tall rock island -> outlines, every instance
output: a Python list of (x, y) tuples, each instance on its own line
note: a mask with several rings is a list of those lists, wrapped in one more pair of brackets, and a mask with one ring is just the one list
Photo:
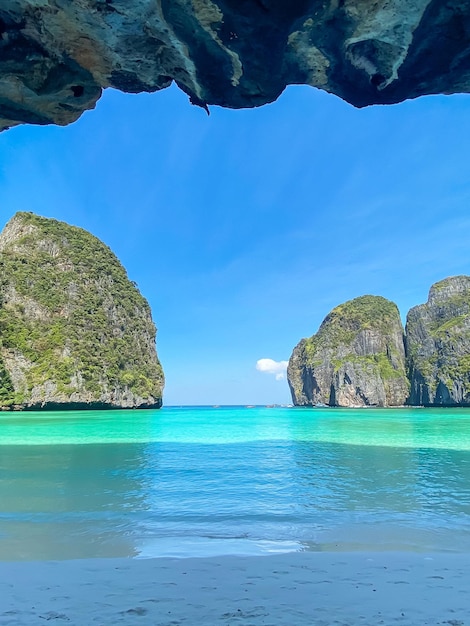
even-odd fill
[(470, 276), (457, 276), (444, 279), (431, 287), (427, 303), (412, 308), (408, 314), (406, 326), (406, 343), (411, 390), (409, 403), (413, 405), (423, 405), (427, 406), (438, 405), (448, 406), (457, 405), (470, 405)]
[(333, 309), (322, 323), (317, 333), (308, 339), (303, 339), (295, 348), (289, 362), (287, 373), (294, 405), (309, 405), (324, 404), (332, 406), (399, 406), (405, 404), (409, 388), (405, 367), (404, 333), (398, 309), (395, 304), (379, 296), (366, 295), (347, 302)]
[(155, 345), (156, 331), (148, 304), (128, 277), (125, 270), (111, 250), (94, 236), (82, 229), (29, 213), (20, 212), (9, 221), (0, 235), (0, 407), (23, 409), (86, 408), (157, 408), (161, 406), (164, 380)]

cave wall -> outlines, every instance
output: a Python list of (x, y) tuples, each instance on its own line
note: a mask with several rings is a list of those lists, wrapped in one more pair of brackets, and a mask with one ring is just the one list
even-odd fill
[(380, 103), (393, 103), (426, 94), (468, 92), (470, 87), (470, 4), (464, 0), (184, 0), (3, 0), (0, 7), (0, 130), (22, 123), (67, 125), (94, 106), (104, 88), (113, 87), (126, 92), (154, 92), (169, 86), (174, 81), (187, 93), (192, 103), (200, 106), (215, 105), (234, 108), (259, 106), (275, 100), (288, 84), (307, 84), (335, 94), (357, 107)]

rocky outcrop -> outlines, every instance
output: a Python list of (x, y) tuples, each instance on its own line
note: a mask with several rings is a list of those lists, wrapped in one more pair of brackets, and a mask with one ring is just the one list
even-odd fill
[(29, 409), (74, 408), (144, 408), (161, 406), (163, 375), (156, 353), (155, 340), (156, 331), (148, 304), (128, 277), (125, 270), (110, 249), (86, 231), (52, 219), (43, 218), (30, 213), (18, 213), (8, 223), (0, 236), (0, 407)]
[(427, 303), (412, 308), (408, 314), (406, 326), (406, 346), (409, 374), (411, 385), (410, 404), (414, 405), (435, 406), (470, 405), (470, 276), (456, 276), (440, 281), (431, 287)]
[(3, 0), (0, 7), (0, 129), (23, 123), (65, 125), (77, 119), (84, 110), (93, 108), (103, 88), (112, 87), (128, 92), (152, 92), (167, 87), (174, 81), (188, 94), (193, 104), (205, 107), (212, 104), (235, 108), (258, 106), (276, 100), (287, 84), (307, 84), (335, 94), (357, 106), (379, 103), (393, 103), (425, 94), (470, 91), (470, 8), (467, 0), (327, 0), (82, 0), (75, 2), (60, 0)]
[(381, 297), (367, 295), (347, 302), (333, 309), (322, 323), (317, 334), (308, 339), (301, 340), (294, 350), (289, 362), (287, 373), (294, 405), (311, 405), (324, 404), (332, 406), (399, 406), (404, 404), (408, 395), (408, 384), (405, 369), (404, 334), (398, 310), (395, 304)]

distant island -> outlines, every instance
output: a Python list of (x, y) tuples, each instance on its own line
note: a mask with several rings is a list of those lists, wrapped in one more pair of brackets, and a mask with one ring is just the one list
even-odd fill
[(41, 409), (158, 408), (162, 405), (163, 371), (157, 356), (155, 343), (156, 331), (149, 306), (113, 252), (97, 238), (84, 230), (53, 219), (44, 218), (31, 213), (19, 212), (9, 221), (0, 235), (0, 409)]
[(431, 287), (427, 303), (412, 308), (407, 315), (406, 328), (402, 326), (398, 309), (394, 303), (379, 296), (366, 295), (339, 305), (327, 315), (316, 334), (309, 338), (301, 340), (292, 353), (287, 370), (288, 381), (294, 405), (301, 406), (325, 405), (343, 407), (390, 406), (470, 406), (470, 276), (457, 276), (444, 279)]

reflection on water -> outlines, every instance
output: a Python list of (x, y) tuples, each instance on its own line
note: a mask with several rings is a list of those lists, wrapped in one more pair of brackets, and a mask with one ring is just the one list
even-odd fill
[(137, 412), (9, 415), (0, 417), (0, 559), (71, 558), (102, 556), (180, 556), (221, 553), (260, 553), (298, 549), (397, 549), (470, 551), (470, 412), (410, 410), (388, 411), (325, 411), (250, 409), (168, 409), (157, 412)]

